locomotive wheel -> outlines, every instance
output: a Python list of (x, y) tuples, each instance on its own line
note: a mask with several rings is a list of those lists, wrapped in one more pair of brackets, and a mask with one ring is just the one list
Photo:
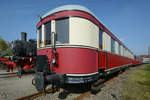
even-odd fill
[(18, 74), (19, 78), (21, 78), (22, 70), (21, 66), (18, 66)]

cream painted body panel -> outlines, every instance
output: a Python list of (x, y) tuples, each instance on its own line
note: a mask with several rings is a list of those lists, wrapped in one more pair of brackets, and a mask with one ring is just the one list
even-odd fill
[[(97, 48), (99, 48), (99, 27), (94, 24), (90, 21), (86, 19), (75, 17), (70, 17), (69, 20), (69, 44), (74, 45), (82, 45), (89, 46)], [(102, 39), (102, 45), (103, 50), (105, 50), (111, 52), (111, 37), (105, 32), (103, 32)], [(46, 43), (44, 43), (46, 38), (45, 35), (45, 26), (46, 25), (42, 24), (42, 38), (41, 45), (39, 45), (39, 30), (37, 30), (37, 46), (39, 49), (39, 46), (42, 47), (46, 46), (44, 44)], [(124, 56), (134, 59), (134, 55), (127, 50), (125, 50), (125, 49), (121, 44), (120, 47), (121, 45), (120, 52), (121, 50), (121, 55)], [(57, 34), (56, 31), (56, 27), (55, 20), (52, 20), (51, 23), (51, 33), (53, 33)], [(117, 41), (115, 41), (115, 53), (118, 54), (119, 54), (118, 45), (119, 45)], [(51, 42), (53, 43), (53, 39), (50, 40), (52, 40)], [(53, 34), (50, 35), (53, 36)]]
[(119, 54), (118, 47), (118, 43), (119, 42), (115, 41), (115, 53), (118, 54)]
[(86, 19), (74, 17), (71, 17), (69, 20), (69, 40), (70, 44), (80, 45), (91, 46), (97, 48), (98, 48), (99, 42), (98, 43), (99, 37), (99, 30), (98, 26), (97, 26), (90, 21)]
[(103, 32), (103, 50), (105, 50), (111, 52), (111, 37), (105, 32)]

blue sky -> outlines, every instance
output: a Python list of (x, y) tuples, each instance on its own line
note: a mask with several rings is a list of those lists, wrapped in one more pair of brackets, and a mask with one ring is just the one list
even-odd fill
[(105, 24), (107, 28), (117, 36), (128, 48), (136, 54), (147, 54), (148, 46), (150, 46), (150, 0), (0, 0), (0, 37), (8, 41), (12, 41), (18, 39), (20, 39), (20, 32), (27, 32), (28, 34), (28, 38), (36, 38), (36, 26), (38, 19), (37, 15), (39, 14), (42, 15), (55, 8), (59, 6), (65, 5), (68, 4), (77, 4), (82, 5), (86, 7), (90, 10)]

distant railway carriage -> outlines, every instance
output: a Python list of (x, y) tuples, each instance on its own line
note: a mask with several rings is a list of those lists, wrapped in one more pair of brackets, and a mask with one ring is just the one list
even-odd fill
[(52, 83), (64, 83), (73, 84), (90, 83), (94, 82), (99, 79), (100, 76), (106, 76), (121, 69), (133, 64), (135, 62), (133, 53), (114, 35), (107, 29), (95, 15), (85, 7), (77, 5), (66, 5), (57, 8), (49, 12), (43, 16), (37, 25), (37, 62), (36, 66), (37, 70), (35, 74), (34, 80), (34, 84), (38, 91), (44, 90), (47, 84)]

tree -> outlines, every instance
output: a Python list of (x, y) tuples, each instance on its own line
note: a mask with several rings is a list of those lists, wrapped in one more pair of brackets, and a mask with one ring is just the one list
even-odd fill
[[(11, 47), (10, 43), (8, 43), (4, 40), (1, 38), (0, 39), (0, 55), (3, 55), (4, 52), (4, 56), (11, 56), (12, 54), (12, 50), (11, 49), (7, 49)], [(4, 51), (8, 50), (7, 51), (7, 52)]]

